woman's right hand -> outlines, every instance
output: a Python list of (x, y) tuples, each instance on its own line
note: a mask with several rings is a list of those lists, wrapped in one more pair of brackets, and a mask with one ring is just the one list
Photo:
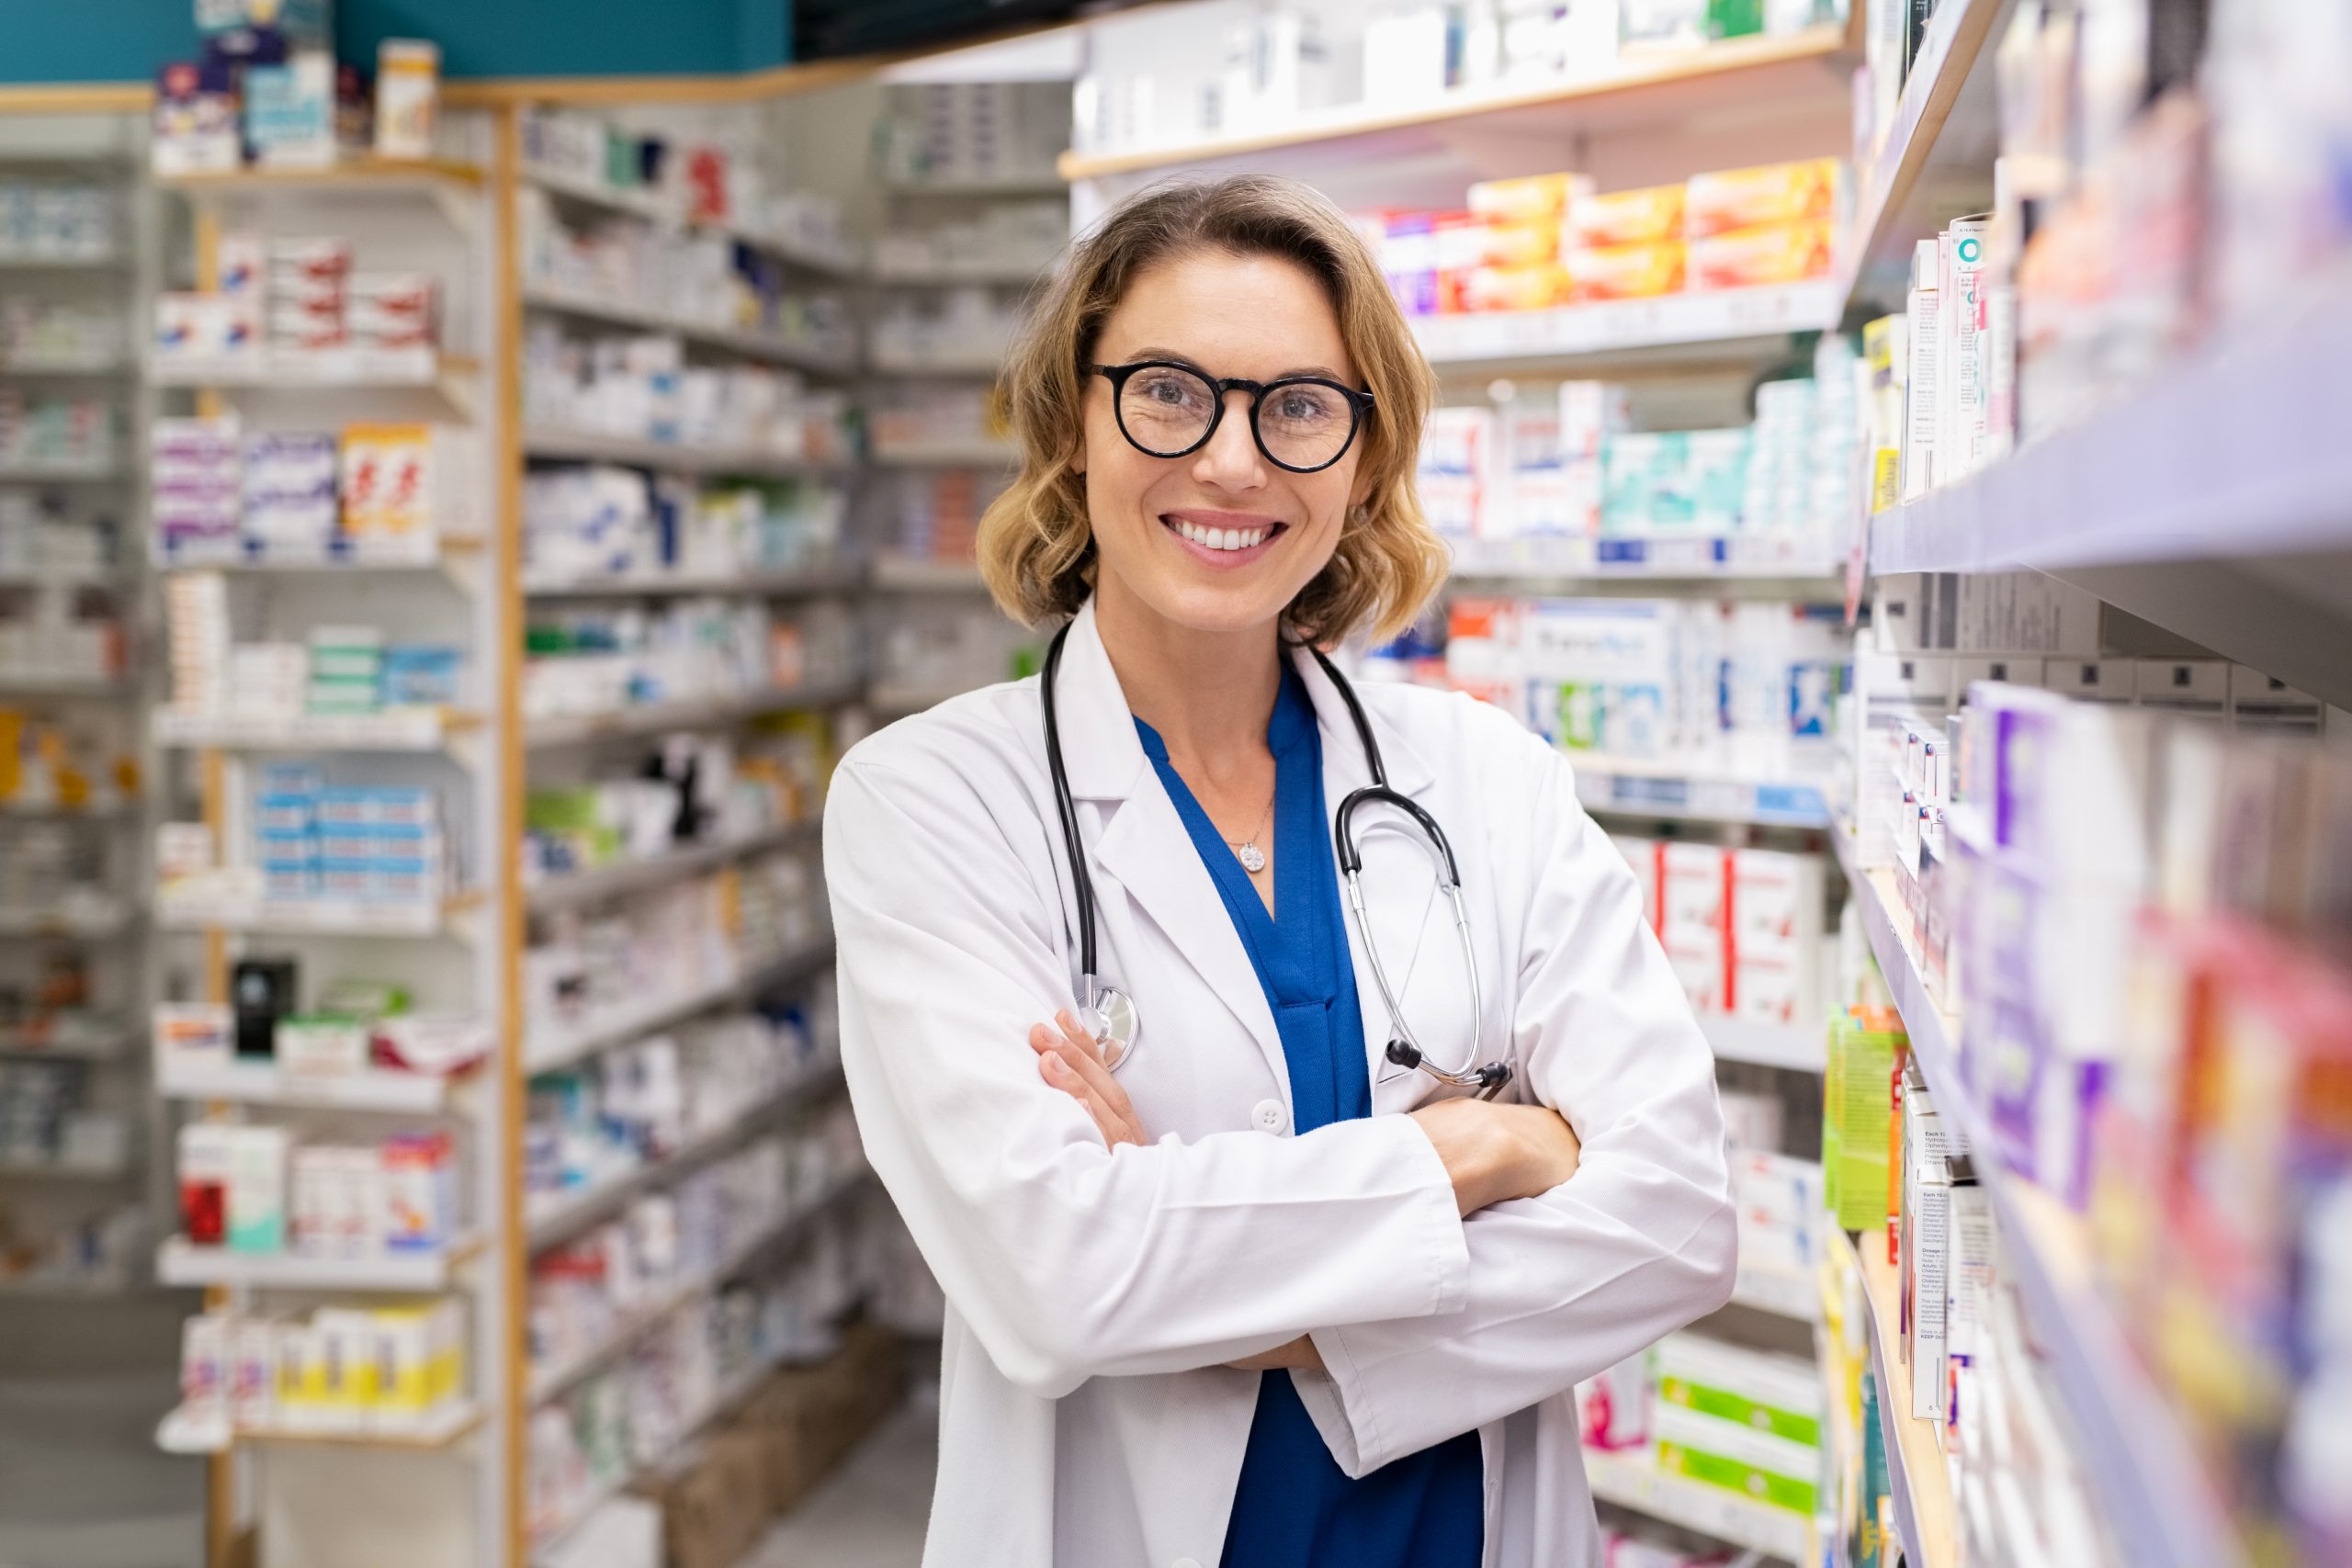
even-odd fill
[(1460, 1098), (1437, 1101), (1410, 1112), (1440, 1156), (1453, 1186), (1459, 1213), (1464, 1216), (1497, 1202), (1540, 1195), (1567, 1180), (1578, 1168), (1581, 1144), (1563, 1115), (1548, 1107), (1508, 1104)]

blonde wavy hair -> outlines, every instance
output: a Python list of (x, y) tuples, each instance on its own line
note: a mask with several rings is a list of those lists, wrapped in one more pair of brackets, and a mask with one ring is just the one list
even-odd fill
[(1348, 354), (1374, 404), (1360, 435), (1356, 496), (1332, 558), (1289, 604), (1284, 627), (1296, 639), (1327, 646), (1368, 627), (1378, 640), (1391, 639), (1411, 625), (1446, 576), (1449, 557), (1420, 509), (1414, 481), (1422, 427), (1434, 396), (1434, 378), (1363, 236), (1325, 197), (1298, 182), (1266, 175), (1238, 175), (1208, 182), (1160, 185), (1131, 197), (1074, 244), (1038, 300), (998, 387), (1023, 457), (1019, 476), (978, 524), (977, 551), (986, 585), (1005, 613), (1032, 626), (1075, 614), (1092, 589), (1095, 554), (1080, 460), (1087, 376), (1102, 328), (1139, 275), (1169, 258), (1211, 251), (1286, 259), (1316, 278), (1331, 302)]

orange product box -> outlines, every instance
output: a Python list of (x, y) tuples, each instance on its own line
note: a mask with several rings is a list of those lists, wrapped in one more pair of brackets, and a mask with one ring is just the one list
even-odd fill
[(1511, 221), (1539, 221), (1555, 225), (1573, 200), (1590, 196), (1595, 185), (1590, 175), (1571, 173), (1557, 173), (1476, 182), (1468, 187), (1465, 205), (1472, 210)]
[(1557, 261), (1559, 251), (1560, 226), (1556, 219), (1545, 220), (1491, 220), (1483, 233), (1478, 263), (1489, 266), (1522, 266)]
[(1684, 220), (1686, 237), (1692, 240), (1764, 224), (1831, 220), (1837, 216), (1844, 164), (1837, 158), (1823, 158), (1698, 175), (1688, 180)]
[(1685, 186), (1674, 184), (1577, 197), (1570, 203), (1566, 215), (1563, 245), (1570, 251), (1680, 239), (1683, 235), (1685, 220)]
[(1536, 311), (1570, 302), (1570, 273), (1557, 263), (1545, 262), (1518, 266), (1485, 266), (1475, 269), (1468, 279), (1468, 302), (1471, 310), (1486, 311)]
[(1835, 242), (1835, 221), (1825, 219), (1758, 226), (1695, 239), (1688, 243), (1689, 284), (1694, 289), (1722, 289), (1792, 283), (1829, 274)]
[(1670, 241), (1593, 248), (1572, 252), (1566, 260), (1572, 301), (1579, 303), (1627, 299), (1650, 298), (1679, 291), (1685, 285), (1686, 248), (1682, 241)]

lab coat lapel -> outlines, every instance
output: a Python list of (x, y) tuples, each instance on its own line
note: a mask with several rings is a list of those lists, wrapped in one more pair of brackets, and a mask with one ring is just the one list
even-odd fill
[[(1059, 713), (1067, 770), (1083, 826), (1096, 802), (1100, 832), (1091, 838), (1098, 898), (1107, 909), (1122, 895), (1133, 900), (1162, 932), (1168, 953), (1196, 971), (1250, 1034), (1287, 1104), (1288, 1073), (1275, 1022), (1245, 946), (1180, 815), (1143, 750), (1132, 715), (1095, 627), (1091, 601), (1074, 621), (1060, 672)], [(1138, 994), (1147, 1037), (1158, 1030), (1183, 1031), (1182, 1020), (1151, 1018), (1148, 994)], [(1139, 989), (1146, 982), (1140, 975), (1128, 977)]]
[[(1368, 920), (1390, 984), (1427, 1047), (1449, 1065), (1459, 1052), (1460, 1019), (1433, 1016), (1426, 1000), (1414, 1010), (1410, 982), (1441, 913), (1450, 924), (1450, 905), (1438, 897), (1439, 863), (1423, 833), (1396, 808), (1374, 803), (1361, 809), (1353, 820)], [(1365, 945), (1365, 933), (1348, 908), (1343, 871), (1340, 895), (1365, 1036), (1364, 1043), (1375, 1112), (1406, 1107), (1420, 1098), (1419, 1076), (1388, 1062), (1385, 1053), (1394, 1029)], [(1373, 783), (1369, 762), (1344, 699), (1312, 657), (1302, 653), (1295, 660), (1316, 707), (1321, 748), (1328, 833), (1346, 795)], [(1371, 717), (1391, 787), (1426, 806), (1435, 775), (1405, 738), (1375, 714)]]

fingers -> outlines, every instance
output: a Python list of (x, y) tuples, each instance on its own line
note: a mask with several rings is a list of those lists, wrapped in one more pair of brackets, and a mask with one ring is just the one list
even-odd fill
[(1041, 1075), (1048, 1084), (1071, 1096), (1084, 1107), (1109, 1147), (1123, 1143), (1144, 1144), (1141, 1128), (1122, 1094), (1116, 1106), (1109, 1102), (1069, 1060), (1069, 1044), (1046, 1025), (1038, 1025), (1031, 1032), (1030, 1043), (1038, 1055)]
[(1105, 1063), (1094, 1040), (1066, 1009), (1056, 1015), (1063, 1036), (1058, 1048), (1065, 1059), (1085, 1079), (1091, 1089), (1125, 1120), (1135, 1120), (1130, 1101)]

